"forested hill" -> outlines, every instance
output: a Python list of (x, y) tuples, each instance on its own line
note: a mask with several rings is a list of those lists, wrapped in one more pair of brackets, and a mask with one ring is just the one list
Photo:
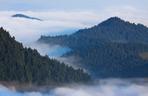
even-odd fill
[(66, 46), (72, 49), (72, 51), (64, 55), (65, 57), (72, 56), (79, 57), (79, 61), (81, 62), (81, 67), (83, 67), (90, 72), (92, 76), (99, 78), (117, 77), (124, 78), (131, 78), (148, 77), (148, 62), (147, 58), (148, 50), (148, 28), (145, 26), (141, 24), (136, 24), (125, 21), (117, 17), (112, 17), (108, 19), (97, 25), (90, 28), (80, 30), (71, 35), (57, 36), (53, 37), (49, 36), (43, 36), (37, 41), (49, 44), (58, 44), (64, 46)]
[[(103, 42), (119, 42), (124, 43), (128, 42), (137, 43), (148, 43), (148, 28), (145, 26), (141, 24), (129, 23), (131, 22), (125, 21), (117, 17), (112, 17), (108, 19), (99, 24), (92, 27), (91, 28), (83, 29), (78, 30), (78, 31), (71, 35), (57, 36), (53, 37), (47, 36), (40, 36), (42, 37), (38, 40), (41, 42), (54, 43), (68, 43), (70, 45), (75, 45), (72, 43), (76, 43), (81, 41), (85, 42), (85, 45), (89, 40), (92, 43), (91, 41)], [(73, 42), (74, 41), (76, 42)]]
[(14, 37), (13, 38), (8, 34), (10, 33), (6, 32), (3, 28), (0, 28), (0, 81), (12, 82), (27, 83), (42, 85), (47, 84), (58, 84), (65, 83), (82, 82), (86, 82), (90, 80), (90, 76), (86, 73), (84, 73), (82, 69), (75, 70), (71, 67), (69, 67), (66, 65), (55, 60), (51, 59), (50, 59), (46, 56), (42, 56), (36, 51), (38, 50), (33, 50), (30, 48), (24, 48), (22, 44), (16, 41)]

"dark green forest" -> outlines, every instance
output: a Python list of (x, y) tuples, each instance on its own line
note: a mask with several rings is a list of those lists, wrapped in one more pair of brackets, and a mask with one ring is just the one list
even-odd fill
[(41, 56), (35, 49), (33, 50), (30, 48), (24, 48), (23, 45), (15, 40), (15, 37), (11, 37), (7, 31), (2, 28), (0, 28), (0, 81), (15, 82), (24, 83), (28, 83), (40, 85), (49, 84), (60, 84), (65, 83), (82, 82), (86, 82), (90, 80), (90, 76), (86, 73), (84, 73), (82, 69), (78, 69), (76, 70), (71, 67), (68, 66), (63, 63), (61, 63), (58, 61), (53, 59), (49, 59), (48, 56)]
[(64, 46), (66, 46), (72, 49), (72, 51), (65, 54), (62, 56), (67, 57), (72, 56), (79, 57), (81, 64), (80, 66), (83, 67), (90, 72), (93, 77), (98, 78), (107, 78), (111, 77), (124, 78), (131, 78), (148, 77), (148, 60), (141, 58), (140, 55), (142, 53), (148, 52), (148, 28), (145, 26), (141, 24), (137, 24), (128, 22), (121, 19), (117, 17), (113, 17), (106, 20), (99, 24), (92, 27), (91, 28), (81, 29), (74, 33), (70, 35), (57, 36), (53, 37), (49, 36), (43, 36), (37, 41), (40, 42), (50, 44), (58, 44)]

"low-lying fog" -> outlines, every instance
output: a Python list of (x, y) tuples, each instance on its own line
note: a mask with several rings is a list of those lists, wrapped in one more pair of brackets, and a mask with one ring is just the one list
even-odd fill
[(45, 55), (47, 55), (51, 58), (56, 58), (60, 57), (66, 53), (70, 51), (71, 51), (71, 49), (67, 47), (58, 45), (52, 45), (41, 43), (28, 43), (30, 44), (25, 44), (25, 46), (30, 47), (33, 49), (37, 49), (40, 54), (44, 56)]
[[(47, 91), (45, 92), (36, 91), (28, 92), (20, 92), (16, 90), (7, 88), (1, 85), (0, 88), (0, 96), (148, 96), (148, 84), (146, 83), (143, 84), (141, 83), (136, 82), (134, 83), (127, 80), (123, 81), (119, 80), (104, 80), (101, 82), (96, 84), (88, 85), (72, 85), (68, 87), (69, 86), (64, 87), (60, 87), (50, 90), (52, 89), (47, 89)], [(141, 82), (140, 80), (139, 82)]]
[[(53, 45), (41, 43), (29, 43), (24, 45), (27, 47), (32, 47), (30, 48), (35, 49), (43, 56), (47, 55), (51, 58), (57, 59), (59, 61), (63, 63), (63, 62), (68, 65), (71, 66), (76, 69), (81, 68), (79, 65), (80, 65), (79, 58), (77, 57), (72, 56), (68, 57), (61, 57), (68, 52), (72, 51), (73, 50), (69, 48), (69, 47), (57, 45)], [(84, 71), (86, 71), (85, 68)]]

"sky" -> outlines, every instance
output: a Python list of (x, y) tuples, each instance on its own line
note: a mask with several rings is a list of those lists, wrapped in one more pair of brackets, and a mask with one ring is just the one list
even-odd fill
[(136, 7), (135, 8), (144, 10), (146, 11), (148, 7), (148, 5), (147, 7), (148, 1), (146, 0), (0, 0), (1, 3), (0, 10), (32, 10), (36, 11), (43, 10), (41, 11), (45, 10), (43, 11), (52, 10), (70, 10), (68, 11), (75, 10), (88, 10), (99, 11), (103, 9), (114, 7), (118, 8), (126, 6)]
[[(74, 32), (79, 29), (83, 29), (84, 28), (93, 26), (111, 17), (116, 16), (117, 16), (127, 21), (133, 22), (136, 23), (141, 23), (147, 26), (148, 26), (148, 5), (148, 0), (0, 0), (0, 25), (10, 32), (11, 35), (15, 36), (17, 40), (24, 43), (29, 42), (33, 42), (37, 40), (41, 35), (53, 35), (70, 34)], [(12, 18), (11, 16), (19, 13), (39, 18), (45, 20), (41, 22), (42, 21), (29, 20), (21, 18)]]

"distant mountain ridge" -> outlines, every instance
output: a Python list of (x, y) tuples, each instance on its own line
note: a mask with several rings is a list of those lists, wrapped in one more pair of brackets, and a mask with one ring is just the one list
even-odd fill
[(143, 60), (140, 56), (141, 53), (148, 52), (148, 28), (145, 26), (141, 24), (137, 24), (128, 22), (121, 19), (117, 17), (112, 17), (108, 19), (97, 25), (90, 28), (83, 29), (79, 30), (73, 34), (71, 35), (57, 36), (53, 37), (49, 36), (43, 36), (37, 41), (49, 44), (58, 44), (63, 46), (67, 46), (73, 50), (73, 51), (70, 52), (64, 55), (64, 57), (73, 56), (80, 57), (81, 67), (83, 67), (93, 74), (93, 76), (99, 78), (116, 77), (127, 78), (136, 77), (134, 78), (143, 77), (148, 77), (148, 62), (147, 60)]
[[(117, 17), (112, 17), (110, 18), (105, 21), (104, 21), (101, 23), (91, 28), (85, 29), (80, 30), (72, 35), (70, 36), (74, 36), (76, 37), (82, 35), (80, 36), (85, 36), (85, 38), (96, 39), (100, 40), (101, 41), (110, 42), (115, 41), (119, 42), (117, 41), (135, 42), (148, 43), (148, 37), (147, 39), (148, 32), (148, 28), (145, 26), (141, 24), (136, 24), (125, 21)], [(87, 36), (88, 34), (88, 38)]]
[(35, 20), (42, 21), (44, 20), (34, 17), (31, 17), (23, 14), (14, 14), (16, 15), (12, 15), (11, 17), (16, 18), (23, 18)]
[[(69, 36), (66, 35), (62, 36), (54, 36), (56, 37), (50, 36), (42, 36), (39, 40), (39, 41), (43, 41), (42, 40), (46, 42), (46, 41), (50, 42), (50, 38), (51, 39), (52, 43), (55, 39), (59, 38), (63, 40), (63, 38), (66, 39), (71, 38), (76, 39), (80, 38), (78, 37), (94, 40), (92, 39), (97, 40), (95, 39), (105, 42), (135, 42), (144, 43), (148, 43), (148, 37), (147, 39), (148, 33), (148, 28), (145, 26), (141, 24), (130, 23), (123, 20), (117, 17), (112, 17), (107, 20), (97, 25), (90, 28), (85, 29), (81, 29), (76, 32), (73, 34)], [(53, 39), (54, 39), (53, 41), (52, 40)], [(44, 40), (45, 39), (47, 40)]]

